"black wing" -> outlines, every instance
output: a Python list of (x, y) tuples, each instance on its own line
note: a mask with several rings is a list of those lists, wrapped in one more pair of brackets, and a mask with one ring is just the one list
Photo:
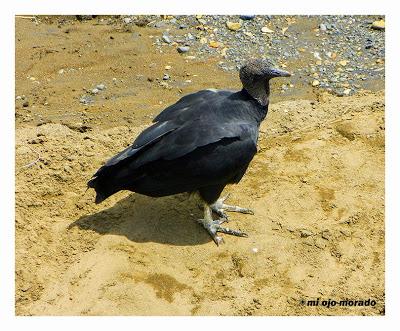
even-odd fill
[(184, 96), (179, 101), (163, 110), (159, 115), (154, 118), (153, 122), (162, 122), (167, 121), (172, 119), (176, 119), (180, 118), (181, 120), (186, 119), (197, 117), (202, 115), (206, 113), (213, 112), (215, 108), (220, 106), (222, 100), (226, 101), (228, 97), (235, 93), (231, 91), (221, 90), (211, 90), (205, 90), (199, 91), (195, 93)]

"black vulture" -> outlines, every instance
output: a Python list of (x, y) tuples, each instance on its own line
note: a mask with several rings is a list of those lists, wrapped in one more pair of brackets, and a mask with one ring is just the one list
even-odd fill
[[(142, 132), (130, 146), (110, 159), (96, 172), (88, 183), (88, 187), (96, 189), (95, 203), (99, 203), (120, 190), (128, 190), (153, 197), (161, 197), (186, 192), (197, 192), (204, 202), (204, 218), (198, 221), (203, 225), (217, 245), (224, 241), (216, 232), (226, 233), (237, 236), (248, 236), (243, 232), (221, 226), (227, 219), (226, 211), (232, 211), (253, 214), (252, 210), (224, 204), (226, 198), (218, 199), (226, 184), (238, 183), (245, 173), (257, 150), (257, 144), (260, 122), (267, 116), (270, 89), (269, 82), (271, 78), (291, 76), (288, 72), (275, 68), (268, 59), (252, 59), (240, 68), (239, 74), (243, 87), (240, 91), (206, 89), (184, 96), (179, 101), (165, 109), (153, 120), (154, 124)], [(216, 213), (221, 218), (213, 219), (212, 212)]]

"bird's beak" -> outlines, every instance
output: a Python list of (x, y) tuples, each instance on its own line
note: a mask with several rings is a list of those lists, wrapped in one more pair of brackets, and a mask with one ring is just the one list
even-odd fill
[(292, 74), (288, 72), (280, 69), (274, 68), (272, 69), (271, 69), (270, 73), (272, 77), (290, 77), (291, 75)]

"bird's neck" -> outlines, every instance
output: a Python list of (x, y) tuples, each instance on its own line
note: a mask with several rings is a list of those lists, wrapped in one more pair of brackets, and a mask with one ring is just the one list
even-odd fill
[(268, 105), (269, 101), (270, 88), (269, 84), (269, 80), (261, 80), (263, 81), (253, 82), (247, 86), (243, 86), (244, 89), (261, 105), (265, 107)]

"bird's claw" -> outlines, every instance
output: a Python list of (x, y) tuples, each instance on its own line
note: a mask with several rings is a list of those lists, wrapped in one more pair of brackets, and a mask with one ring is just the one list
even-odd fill
[(237, 206), (224, 204), (225, 200), (227, 200), (230, 196), (230, 194), (228, 194), (224, 197), (219, 199), (214, 203), (210, 206), (213, 212), (217, 214), (220, 217), (228, 219), (228, 215), (224, 212), (226, 211), (237, 212), (245, 214), (249, 214), (254, 215), (254, 212), (250, 209)]
[(220, 225), (227, 221), (227, 219), (223, 218), (224, 219), (220, 219), (209, 221), (208, 221), (204, 219), (199, 219), (198, 222), (203, 225), (203, 226), (208, 232), (214, 241), (217, 245), (218, 247), (221, 243), (225, 243), (224, 242), (223, 238), (217, 235), (217, 232), (225, 233), (228, 234), (241, 237), (247, 237), (249, 236), (245, 233), (241, 231), (223, 227)]

